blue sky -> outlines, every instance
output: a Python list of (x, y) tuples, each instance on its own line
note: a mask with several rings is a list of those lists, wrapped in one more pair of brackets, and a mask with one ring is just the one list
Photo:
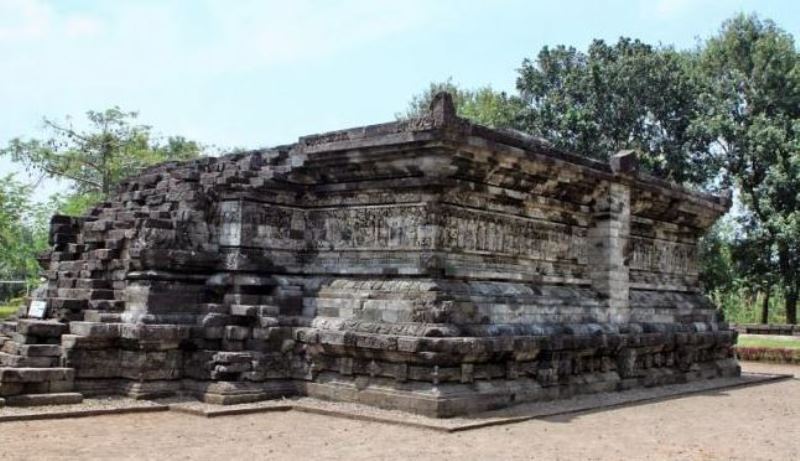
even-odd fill
[[(0, 145), (15, 136), (42, 136), (41, 117), (81, 116), (88, 110), (116, 106), (140, 112), (140, 120), (163, 134), (180, 134), (204, 143), (227, 147), (257, 147), (288, 143), (305, 134), (391, 120), (427, 83), (451, 78), (466, 87), (490, 84), (496, 89), (513, 91), (517, 68), (524, 57), (534, 57), (542, 46), (564, 43), (584, 50), (593, 37), (614, 41), (621, 35), (688, 49), (717, 31), (722, 21), (739, 12), (757, 12), (796, 36), (800, 30), (800, 1), (693, 0), (563, 1), (468, 0), (334, 1), (246, 1), (94, 1), (0, 0)], [(42, 197), (62, 187), (51, 181), (39, 189)], [(6, 160), (0, 160), (0, 173), (17, 169)]]

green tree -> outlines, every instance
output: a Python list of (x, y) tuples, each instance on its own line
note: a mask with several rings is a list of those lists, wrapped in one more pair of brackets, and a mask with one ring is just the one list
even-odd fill
[(86, 114), (89, 130), (76, 129), (68, 118), (64, 123), (45, 118), (44, 122), (50, 136), (46, 139), (12, 139), (5, 148), (0, 149), (0, 155), (5, 155), (22, 164), (30, 171), (40, 172), (50, 177), (69, 180), (78, 195), (94, 199), (107, 195), (120, 180), (139, 171), (146, 166), (170, 160), (184, 160), (198, 157), (202, 152), (201, 146), (182, 137), (169, 137), (165, 140), (154, 138), (150, 126), (134, 124), (138, 113), (125, 111), (116, 107), (100, 112), (90, 111)]
[(700, 278), (704, 288), (719, 306), (728, 306), (732, 311), (731, 320), (749, 322), (755, 321), (755, 317), (751, 314), (753, 300), (760, 299), (760, 312), (757, 319), (762, 323), (768, 323), (770, 318), (770, 306), (775, 294), (780, 293), (777, 260), (770, 241), (764, 234), (762, 228), (754, 223), (750, 213), (735, 218), (728, 216), (724, 217), (714, 225), (700, 241), (699, 250), (699, 257), (701, 265)]
[(429, 109), (431, 101), (436, 94), (443, 91), (449, 92), (453, 97), (455, 107), (458, 115), (476, 123), (497, 128), (509, 128), (514, 127), (522, 108), (521, 101), (517, 98), (509, 96), (505, 93), (493, 90), (489, 85), (473, 90), (462, 88), (449, 79), (444, 82), (431, 83), (425, 91), (412, 97), (405, 114), (397, 114), (397, 118), (402, 119), (418, 117), (426, 113)]
[(761, 306), (760, 323), (769, 323), (770, 301), (777, 285), (780, 283), (778, 263), (770, 236), (764, 232), (763, 227), (754, 222), (751, 215), (742, 219), (740, 236), (734, 241), (730, 248), (732, 259), (735, 263), (735, 273), (739, 281), (753, 292), (761, 293)]
[(732, 222), (723, 218), (713, 226), (700, 241), (699, 248), (699, 257), (701, 266), (700, 279), (706, 292), (728, 291), (732, 289), (737, 277), (737, 269), (732, 251), (735, 230)]
[(37, 276), (39, 268), (35, 256), (47, 248), (48, 242), (48, 226), (50, 210), (47, 206), (33, 202), (31, 195), (33, 187), (22, 183), (16, 180), (12, 174), (0, 178), (0, 249), (0, 279), (11, 280), (31, 280)]
[(696, 53), (676, 51), (668, 47), (656, 47), (628, 38), (620, 38), (616, 44), (610, 45), (601, 40), (593, 40), (586, 53), (567, 46), (543, 47), (535, 60), (525, 59), (519, 71), (517, 87), (526, 106), (520, 128), (549, 140), (559, 147), (598, 159), (604, 159), (621, 149), (635, 149), (642, 153), (642, 165), (652, 173), (679, 183), (703, 184), (716, 170), (708, 152), (708, 140), (696, 136), (690, 130), (692, 121), (702, 109), (697, 100), (698, 84), (695, 74)]
[(133, 124), (138, 114), (115, 107), (101, 112), (87, 112), (88, 130), (81, 130), (74, 127), (70, 119), (60, 122), (49, 119), (43, 120), (49, 135), (44, 139), (12, 139), (0, 153), (25, 166), (26, 170), (70, 182), (71, 188), (69, 193), (52, 197), (50, 201), (44, 204), (34, 202), (31, 197), (33, 186), (21, 183), (12, 176), (0, 177), (0, 279), (35, 279), (40, 269), (35, 257), (47, 248), (50, 216), (56, 211), (72, 215), (81, 215), (92, 205), (107, 196), (122, 178), (136, 173), (146, 166), (166, 161), (192, 159), (202, 154), (202, 147), (198, 144), (181, 137), (155, 138), (149, 126)]
[(740, 189), (742, 200), (751, 214), (747, 223), (754, 246), (760, 253), (774, 255), (785, 304), (787, 323), (797, 323), (797, 304), (800, 293), (800, 159), (800, 59), (792, 37), (770, 21), (763, 21), (754, 16), (740, 15), (726, 22), (718, 35), (708, 40), (700, 56), (700, 68), (703, 81), (698, 100), (704, 109), (694, 120), (692, 129), (699, 137), (714, 140), (711, 149), (720, 152), (726, 180)]

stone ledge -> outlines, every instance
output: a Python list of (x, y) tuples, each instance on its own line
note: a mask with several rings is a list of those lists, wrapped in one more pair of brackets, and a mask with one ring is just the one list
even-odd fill
[(47, 337), (58, 337), (62, 334), (67, 331), (68, 327), (66, 324), (55, 321), (49, 320), (20, 319), (17, 323), (17, 333), (28, 336)]
[(424, 337), (362, 332), (327, 330), (303, 327), (295, 329), (294, 338), (303, 343), (320, 345), (326, 347), (356, 349), (374, 349), (412, 353), (427, 352), (453, 354), (484, 354), (488, 353), (551, 350), (555, 351), (588, 348), (619, 349), (625, 347), (643, 347), (660, 345), (669, 346), (699, 346), (734, 345), (736, 332), (728, 330), (715, 331), (606, 333), (586, 334), (558, 333), (547, 335), (519, 335), (476, 337)]
[(649, 403), (712, 391), (772, 383), (790, 378), (789, 375), (746, 373), (739, 377), (699, 381), (653, 388), (641, 388), (627, 391), (580, 395), (571, 399), (545, 402), (523, 403), (508, 408), (474, 414), (469, 416), (440, 419), (359, 404), (336, 402), (304, 397), (277, 402), (267, 401), (223, 407), (187, 399), (167, 400), (170, 410), (207, 418), (267, 412), (295, 411), (362, 421), (400, 425), (444, 432), (456, 432), (500, 425), (512, 424), (529, 420), (596, 410), (609, 409), (625, 405)]
[(74, 369), (70, 368), (0, 368), (0, 382), (5, 383), (32, 383), (48, 381), (72, 381), (74, 378)]
[[(40, 413), (4, 414), (0, 413), (0, 423), (5, 422), (42, 420), (86, 417), (95, 416), (150, 412), (169, 411), (169, 407), (165, 405), (149, 405), (145, 406), (136, 406), (112, 408), (94, 409), (81, 409), (54, 411)], [(77, 407), (82, 404), (76, 404)]]
[(296, 382), (289, 380), (275, 380), (258, 383), (215, 381), (208, 382), (191, 380), (183, 380), (182, 386), (183, 391), (193, 395), (206, 403), (222, 405), (229, 405), (246, 403), (297, 395), (298, 389)]
[(38, 406), (53, 405), (76, 404), (83, 402), (83, 395), (79, 393), (71, 392), (67, 393), (33, 394), (22, 394), (6, 397), (6, 404), (9, 406)]
[(470, 384), (458, 383), (436, 383), (432, 386), (424, 382), (399, 383), (391, 379), (356, 376), (343, 376), (336, 373), (322, 373), (316, 380), (300, 383), (303, 394), (321, 399), (364, 404), (386, 409), (406, 411), (431, 417), (444, 418), (467, 414), (472, 414), (507, 407), (524, 402), (534, 402), (568, 398), (583, 394), (590, 394), (678, 384), (707, 379), (735, 377), (739, 376), (739, 368), (734, 360), (724, 364), (701, 364), (697, 369), (684, 372), (672, 369), (658, 369), (642, 370), (641, 377), (620, 377), (616, 372), (606, 373), (586, 373), (545, 387), (534, 378), (500, 379), (487, 380)]
[[(445, 432), (454, 432), (515, 423), (532, 419), (662, 400), (721, 389), (727, 389), (768, 383), (791, 378), (789, 375), (746, 373), (738, 377), (694, 381), (689, 383), (637, 389), (627, 391), (580, 395), (568, 400), (528, 403), (522, 403), (506, 409), (477, 413), (470, 416), (439, 419), (408, 413), (376, 408), (359, 404), (335, 402), (305, 398), (234, 405), (221, 408), (214, 405), (182, 399), (162, 401), (124, 404), (125, 398), (116, 399), (122, 402), (113, 408), (83, 408), (79, 405), (67, 405), (68, 411), (49, 407), (30, 408), (30, 412), (21, 414), (19, 406), (14, 408), (15, 414), (5, 414), (0, 410), (0, 422), (64, 418), (170, 410), (205, 417), (211, 417), (291, 410), (351, 419), (409, 426)], [(96, 405), (91, 398), (83, 405)], [(0, 399), (0, 408), (4, 400)]]

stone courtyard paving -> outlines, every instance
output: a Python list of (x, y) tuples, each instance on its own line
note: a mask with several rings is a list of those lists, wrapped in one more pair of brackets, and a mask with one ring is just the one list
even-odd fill
[(40, 421), (0, 423), (0, 460), (29, 459), (325, 459), (563, 459), (800, 459), (800, 367), (744, 363), (745, 372), (792, 373), (795, 379), (760, 385), (711, 392), (662, 401), (533, 420), (520, 423), (449, 434), (408, 427), (294, 412), (263, 413), (213, 418), (203, 418), (175, 412), (148, 413)]

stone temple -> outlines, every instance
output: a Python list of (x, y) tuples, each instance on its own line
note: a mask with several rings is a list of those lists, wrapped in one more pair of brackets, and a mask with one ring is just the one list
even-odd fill
[(302, 137), (296, 144), (187, 162), (160, 164), (124, 181), (113, 195), (82, 217), (54, 216), (51, 231), (52, 250), (40, 260), (48, 283), (25, 314), (0, 328), (0, 397), (23, 402), (40, 394), (125, 395), (143, 398), (180, 393), (223, 404), (296, 395), (362, 403), (442, 417), (464, 414), (523, 402), (737, 375), (741, 372), (732, 350), (737, 337), (699, 288), (696, 241), (730, 205), (730, 199), (694, 192), (638, 172), (635, 154), (621, 151), (606, 164), (557, 150), (544, 141), (512, 131), (488, 129), (457, 117), (449, 94), (436, 96), (428, 114), (420, 118)]

